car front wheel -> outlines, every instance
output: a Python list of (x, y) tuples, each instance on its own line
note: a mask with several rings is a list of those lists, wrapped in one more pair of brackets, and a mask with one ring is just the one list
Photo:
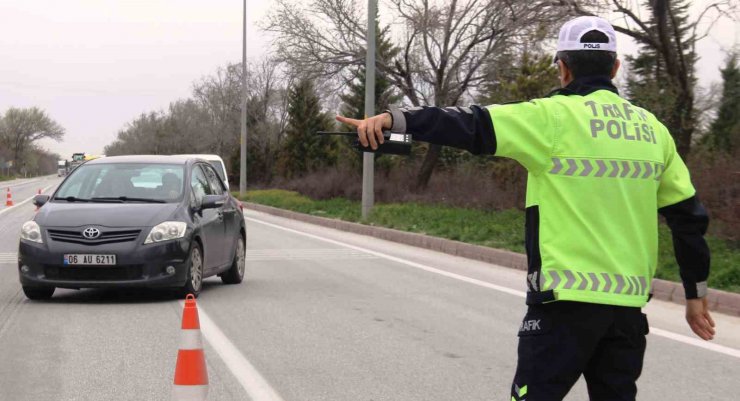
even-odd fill
[(50, 299), (55, 291), (55, 287), (33, 287), (23, 286), (22, 288), (24, 293), (26, 297), (32, 300), (45, 300)]
[(198, 243), (193, 243), (190, 253), (187, 265), (187, 277), (185, 285), (181, 288), (180, 292), (183, 297), (188, 294), (192, 294), (197, 297), (202, 288), (203, 272), (203, 255), (200, 247)]
[(237, 241), (236, 249), (231, 268), (220, 276), (224, 284), (238, 284), (242, 282), (244, 277), (246, 260), (245, 259), (245, 243), (243, 237), (240, 235)]

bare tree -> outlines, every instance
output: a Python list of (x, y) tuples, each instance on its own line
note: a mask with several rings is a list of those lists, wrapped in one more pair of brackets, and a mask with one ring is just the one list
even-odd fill
[(279, 62), (268, 58), (250, 64), (247, 78), (248, 84), (248, 109), (247, 121), (249, 129), (250, 153), (252, 164), (257, 163), (261, 164), (260, 169), (263, 173), (263, 181), (271, 181), (275, 168), (276, 155), (284, 138), (288, 119), (288, 89), (292, 82), (292, 74), (285, 74), (282, 70)]
[(31, 148), (35, 142), (43, 138), (50, 138), (58, 141), (61, 140), (65, 133), (65, 129), (59, 124), (48, 116), (46, 112), (36, 107), (26, 109), (12, 108), (7, 110), (0, 120), (0, 143), (12, 151), (13, 159), (17, 168), (18, 165), (22, 165), (22, 158), (27, 150)]
[[(400, 89), (408, 103), (415, 106), (423, 105), (450, 106), (457, 105), (476, 90), (486, 80), (486, 64), (500, 61), (497, 56), (516, 44), (532, 30), (558, 18), (563, 8), (550, 2), (511, 0), (389, 0), (382, 12), (391, 12), (394, 23), (399, 29), (395, 36), (397, 51), (392, 59), (377, 58), (377, 67)], [(349, 72), (346, 67), (360, 65), (364, 62), (366, 21), (363, 14), (364, 8), (358, 0), (313, 0), (308, 7), (301, 7), (289, 0), (277, 0), (277, 6), (269, 17), (265, 29), (275, 34), (278, 57), (303, 72), (328, 77)], [(417, 188), (426, 187), (439, 157), (441, 146), (431, 145), (417, 177)]]
[(205, 133), (212, 142), (211, 149), (220, 155), (228, 154), (227, 150), (236, 148), (239, 142), (238, 137), (240, 122), (240, 114), (242, 98), (241, 91), (241, 64), (230, 64), (225, 67), (219, 68), (215, 74), (207, 76), (193, 86), (193, 95), (195, 100), (208, 114), (210, 123)]
[[(129, 123), (119, 132), (115, 141), (105, 148), (108, 155), (152, 153), (157, 154), (190, 153), (215, 153), (223, 157), (229, 164), (229, 171), (238, 171), (239, 150), (239, 129), (241, 114), (241, 84), (242, 70), (240, 64), (233, 64), (217, 70), (214, 74), (202, 78), (194, 84), (192, 98), (182, 99), (172, 102), (167, 110), (143, 114)], [(289, 82), (275, 61), (265, 59), (250, 64), (248, 75), (248, 116), (250, 177), (253, 173), (259, 179), (269, 180), (272, 173), (274, 161), (287, 121), (287, 104), (286, 95)]]

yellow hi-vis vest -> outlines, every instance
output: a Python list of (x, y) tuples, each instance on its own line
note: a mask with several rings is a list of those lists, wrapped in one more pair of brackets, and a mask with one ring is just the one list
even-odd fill
[(615, 305), (641, 307), (647, 302), (657, 264), (658, 246), (658, 209), (687, 199), (695, 195), (686, 166), (676, 152), (674, 141), (666, 128), (651, 113), (630, 103), (609, 90), (598, 90), (587, 95), (558, 95), (526, 102), (488, 107), (496, 134), (496, 155), (515, 159), (528, 170), (527, 201), (528, 224), (537, 226), (528, 228), (536, 238), (528, 242), (528, 255), (539, 266), (533, 272), (530, 259), (529, 290), (535, 302), (566, 300)]

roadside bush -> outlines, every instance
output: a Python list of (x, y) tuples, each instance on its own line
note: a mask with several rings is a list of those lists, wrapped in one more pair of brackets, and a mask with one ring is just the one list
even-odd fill
[(721, 153), (710, 153), (704, 150), (699, 150), (691, 156), (688, 164), (692, 175), (692, 180), (697, 190), (698, 196), (707, 209), (711, 217), (710, 232), (722, 237), (736, 241), (740, 240), (740, 163), (740, 151), (733, 155), (728, 155)]
[[(382, 160), (388, 157), (384, 156), (378, 160), (377, 167), (386, 166), (390, 167), (376, 169), (375, 190), (375, 198), (377, 202), (415, 202), (441, 204), (457, 207), (476, 208), (499, 210), (524, 207), (526, 183), (526, 171), (511, 160), (472, 160), (456, 166), (438, 170), (432, 177), (427, 189), (418, 192), (411, 189), (418, 170), (418, 164), (414, 162), (390, 162)], [(327, 168), (292, 179), (276, 179), (269, 187), (292, 190), (314, 199), (324, 200), (339, 197), (360, 201), (362, 192), (362, 172), (355, 166), (348, 165)]]
[[(511, 160), (482, 157), (467, 158), (459, 163), (439, 168), (432, 177), (427, 188), (421, 192), (412, 189), (420, 165), (415, 159), (384, 156), (376, 159), (375, 200), (382, 203), (411, 202), (437, 204), (455, 207), (503, 210), (514, 208), (523, 209), (525, 204), (526, 170)], [(692, 156), (688, 164), (699, 197), (709, 211), (711, 217), (710, 234), (734, 241), (740, 240), (740, 159), (739, 155), (727, 155), (698, 150)], [(312, 172), (293, 179), (277, 178), (268, 187), (288, 189), (318, 200), (324, 200), (340, 197), (352, 200), (361, 200), (362, 180), (361, 163), (353, 162)]]

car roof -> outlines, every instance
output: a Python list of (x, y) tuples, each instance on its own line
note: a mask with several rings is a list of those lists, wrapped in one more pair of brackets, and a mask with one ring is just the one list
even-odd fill
[(219, 155), (213, 154), (181, 154), (176, 156), (182, 156), (194, 158), (198, 158), (208, 160), (219, 160), (223, 161), (223, 160)]
[(197, 159), (197, 157), (186, 155), (127, 155), (125, 156), (109, 156), (88, 161), (84, 164), (99, 164), (122, 163), (140, 163), (163, 164), (186, 164), (188, 161)]

